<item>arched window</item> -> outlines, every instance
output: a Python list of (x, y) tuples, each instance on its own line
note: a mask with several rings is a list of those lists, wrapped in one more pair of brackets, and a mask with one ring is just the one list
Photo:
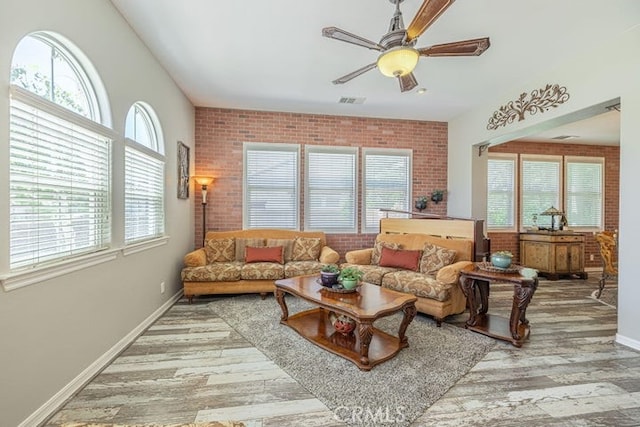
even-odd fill
[(164, 192), (164, 146), (157, 117), (150, 106), (141, 102), (137, 102), (130, 109), (126, 117), (125, 132), (125, 244), (135, 243), (159, 237), (164, 234)]
[(80, 52), (68, 42), (51, 33), (34, 33), (23, 38), (15, 49), (11, 66), (10, 113), (10, 268), (36, 267), (44, 263), (70, 258), (107, 248), (111, 239), (111, 219), (110, 166), (112, 130), (102, 125), (99, 105), (107, 105), (106, 99), (99, 100), (92, 83), (77, 56), (70, 52)]

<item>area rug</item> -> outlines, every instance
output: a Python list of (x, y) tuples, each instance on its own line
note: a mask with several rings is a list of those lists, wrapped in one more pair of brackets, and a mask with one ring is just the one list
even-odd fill
[[(393, 417), (395, 426), (407, 426), (437, 400), (494, 347), (495, 341), (489, 338), (445, 323), (439, 329), (432, 319), (419, 314), (409, 326), (406, 333), (409, 340), (409, 347), (402, 350), (392, 359), (376, 366), (369, 372), (359, 370), (356, 365), (313, 344), (288, 327), (279, 323), (281, 310), (274, 298), (260, 299), (253, 294), (219, 299), (209, 304), (210, 309), (219, 316), (334, 412), (341, 419), (352, 425), (372, 425), (357, 422), (358, 417), (344, 416), (350, 413), (384, 414), (386, 418)], [(403, 315), (399, 313), (374, 322), (374, 326), (396, 336)], [(309, 303), (287, 295), (286, 299), (290, 315), (311, 307)]]
[(233, 422), (208, 422), (204, 423), (173, 424), (166, 425), (152, 424), (136, 424), (132, 425), (128, 424), (94, 423), (69, 423), (61, 424), (60, 427), (245, 427), (245, 423)]
[(597, 289), (591, 293), (590, 298), (595, 300), (605, 305), (615, 308), (617, 308), (618, 296), (618, 291), (617, 286), (605, 286), (599, 299), (596, 296), (598, 292)]

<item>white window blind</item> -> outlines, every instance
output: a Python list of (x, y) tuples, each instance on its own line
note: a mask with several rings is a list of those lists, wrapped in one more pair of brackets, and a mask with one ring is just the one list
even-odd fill
[(101, 126), (34, 95), (29, 96), (13, 87), (10, 105), (10, 269), (37, 265), (41, 263), (104, 249), (110, 242), (110, 139), (108, 132), (100, 132)]
[[(365, 149), (363, 151), (364, 172), (363, 181), (363, 233), (377, 233), (379, 229), (379, 221), (385, 214), (379, 209), (388, 209), (404, 211), (410, 211), (412, 207), (410, 203), (412, 170), (412, 151), (399, 149)], [(408, 217), (406, 214), (389, 213), (388, 217)]]
[(569, 227), (585, 227), (603, 229), (603, 213), (604, 159), (582, 158), (566, 158), (566, 192), (565, 211)]
[(488, 160), (488, 173), (487, 212), (487, 227), (491, 229), (507, 229), (511, 230), (515, 228), (515, 192), (516, 158), (513, 154), (508, 157), (490, 157)]
[(345, 147), (332, 147), (306, 146), (306, 163), (305, 226), (305, 230), (321, 230), (327, 232), (342, 232), (353, 233), (357, 232), (356, 218), (357, 214), (357, 148)]
[(539, 214), (552, 206), (558, 209), (562, 209), (560, 203), (561, 197), (560, 193), (561, 171), (561, 157), (550, 156), (546, 158), (526, 158), (523, 156), (521, 164), (521, 186), (522, 190), (521, 213), (521, 227), (529, 227), (534, 225), (534, 214), (537, 218), (537, 226), (551, 227), (551, 216), (542, 216)]
[(125, 150), (125, 243), (129, 244), (164, 235), (164, 162), (145, 153), (141, 150), (127, 146)]
[(299, 229), (299, 145), (293, 144), (258, 143), (244, 143), (244, 192), (243, 199), (244, 203), (243, 228), (270, 228)]

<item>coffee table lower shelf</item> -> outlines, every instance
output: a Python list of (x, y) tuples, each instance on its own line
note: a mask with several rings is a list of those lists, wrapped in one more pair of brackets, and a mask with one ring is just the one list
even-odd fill
[(407, 342), (403, 343), (398, 338), (372, 326), (372, 336), (368, 351), (368, 357), (361, 356), (361, 339), (358, 333), (358, 325), (353, 333), (344, 335), (335, 330), (328, 319), (328, 310), (320, 307), (290, 315), (287, 320), (281, 320), (281, 323), (290, 327), (303, 337), (320, 347), (344, 358), (354, 363), (362, 370), (370, 370), (376, 365), (394, 357), (401, 349), (408, 346)]

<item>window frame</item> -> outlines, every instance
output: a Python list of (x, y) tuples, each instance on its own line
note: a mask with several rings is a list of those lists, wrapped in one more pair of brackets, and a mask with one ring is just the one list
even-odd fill
[[(368, 223), (367, 213), (367, 199), (369, 191), (367, 180), (367, 160), (368, 156), (390, 156), (403, 157), (407, 159), (407, 166), (405, 174), (406, 182), (406, 187), (402, 190), (406, 192), (405, 205), (403, 209), (396, 210), (410, 212), (412, 209), (413, 171), (413, 149), (385, 148), (379, 148), (363, 147), (361, 151), (362, 155), (362, 170), (361, 174), (362, 184), (361, 207), (361, 233), (366, 234), (373, 234), (379, 232), (379, 219), (386, 217), (408, 218), (411, 214), (387, 211), (383, 214), (379, 213), (377, 222), (374, 226)], [(378, 209), (393, 209), (391, 208), (382, 206)]]
[(312, 221), (311, 218), (312, 212), (311, 201), (313, 197), (311, 195), (311, 176), (309, 171), (311, 164), (310, 155), (314, 153), (320, 153), (350, 156), (352, 157), (352, 175), (351, 179), (352, 183), (351, 191), (352, 197), (352, 219), (353, 227), (348, 228), (342, 227), (324, 227), (320, 230), (329, 233), (335, 233), (356, 234), (358, 231), (358, 178), (359, 174), (358, 165), (358, 147), (340, 146), (305, 145), (304, 150), (305, 150), (304, 209), (304, 229), (308, 231), (313, 230), (318, 230), (310, 225)]
[(604, 230), (604, 225), (606, 210), (606, 206), (605, 202), (606, 198), (606, 161), (604, 157), (576, 156), (564, 156), (563, 167), (565, 174), (565, 178), (563, 184), (564, 195), (563, 200), (564, 206), (562, 210), (566, 213), (569, 220), (572, 216), (566, 212), (569, 201), (570, 194), (568, 188), (568, 163), (578, 163), (597, 164), (601, 167), (600, 186), (601, 190), (600, 195), (600, 224), (593, 226), (578, 226), (569, 224), (568, 228), (582, 232), (598, 232)]
[[(243, 170), (242, 219), (243, 229), (260, 228), (282, 228), (300, 231), (300, 193), (301, 177), (300, 166), (301, 148), (300, 144), (280, 143), (250, 142), (243, 142)], [(291, 194), (293, 201), (291, 204), (294, 212), (293, 218), (294, 222), (293, 227), (284, 227), (278, 224), (270, 225), (251, 226), (250, 221), (250, 210), (249, 195), (250, 193), (248, 173), (248, 154), (252, 151), (295, 153), (295, 159), (294, 170), (291, 176), (293, 184)]]
[(499, 232), (512, 233), (518, 231), (519, 223), (518, 210), (519, 182), (519, 166), (518, 155), (515, 153), (489, 153), (488, 162), (492, 160), (507, 160), (513, 162), (512, 189), (513, 187), (512, 198), (511, 214), (514, 221), (511, 226), (497, 227), (490, 226), (489, 221), (489, 196), (490, 192), (487, 184), (487, 231), (494, 232)]
[[(527, 231), (531, 226), (524, 224), (524, 204), (525, 193), (523, 189), (525, 184), (524, 169), (524, 163), (528, 161), (531, 162), (537, 162), (558, 163), (558, 187), (557, 201), (553, 206), (559, 210), (563, 210), (564, 197), (563, 192), (564, 188), (563, 184), (564, 180), (563, 160), (563, 156), (559, 155), (522, 154), (521, 153), (519, 164), (520, 171), (519, 176), (519, 200), (520, 206), (518, 211), (519, 213), (519, 217), (518, 226), (521, 232)], [(538, 224), (540, 219), (539, 214), (550, 207), (546, 207), (541, 207), (538, 214)]]

